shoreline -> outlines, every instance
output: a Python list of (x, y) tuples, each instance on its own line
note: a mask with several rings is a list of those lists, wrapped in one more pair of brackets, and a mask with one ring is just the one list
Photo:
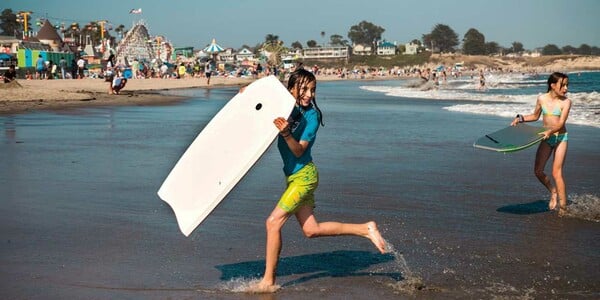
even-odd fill
[(119, 95), (108, 95), (108, 83), (101, 79), (87, 79), (47, 80), (17, 80), (17, 84), (0, 84), (0, 115), (24, 113), (37, 110), (47, 110), (96, 106), (161, 105), (185, 100), (189, 97), (167, 94), (169, 90), (192, 88), (219, 88), (244, 85), (252, 81), (252, 79), (235, 78), (213, 78), (210, 87), (204, 78), (176, 79), (137, 79), (129, 80), (126, 86)]
[[(28, 80), (18, 79), (15, 84), (6, 84), (0, 83), (0, 115), (18, 114), (41, 110), (52, 110), (87, 107), (114, 106), (159, 105), (174, 103), (187, 100), (188, 96), (169, 94), (168, 91), (173, 90), (196, 88), (210, 89), (232, 87), (247, 85), (257, 79), (248, 78), (213, 77), (210, 85), (206, 85), (206, 78), (164, 79), (155, 78), (141, 79), (130, 79), (125, 87), (119, 95), (108, 94), (108, 83), (101, 79), (93, 79), (89, 78), (81, 79)], [(321, 81), (350, 80), (355, 79), (342, 79), (335, 75), (323, 75), (317, 77)], [(362, 79), (360, 80), (390, 80), (398, 78), (390, 76), (386, 78), (382, 77)]]
[[(253, 78), (219, 77), (211, 77), (211, 85), (206, 85), (206, 78), (166, 79), (155, 78), (141, 79), (130, 79), (120, 95), (108, 95), (108, 83), (101, 79), (84, 78), (86, 79), (25, 80), (21, 79), (9, 84), (0, 83), (0, 115), (18, 114), (41, 110), (53, 110), (88, 107), (116, 106), (163, 105), (188, 100), (188, 96), (169, 94), (168, 91), (181, 89), (198, 88), (210, 89), (232, 87), (247, 85), (256, 79)], [(351, 76), (341, 78), (331, 70), (322, 70), (323, 74), (317, 75), (317, 81), (355, 81), (394, 80), (416, 78), (412, 76), (401, 76), (389, 74), (367, 74), (365, 78), (355, 78)], [(553, 67), (544, 66), (536, 68), (542, 73), (549, 70), (559, 70), (564, 69), (557, 66)], [(576, 69), (568, 68), (562, 71), (575, 72), (580, 72)], [(472, 71), (467, 71), (462, 75), (468, 75)]]

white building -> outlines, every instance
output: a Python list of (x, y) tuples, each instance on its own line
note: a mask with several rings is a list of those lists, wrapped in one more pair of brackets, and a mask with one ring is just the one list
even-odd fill
[(372, 47), (369, 45), (356, 44), (355, 46), (354, 44), (352, 51), (354, 55), (371, 55), (372, 51)]
[(236, 54), (233, 48), (226, 48), (225, 50), (221, 52), (217, 55), (220, 61), (229, 62), (234, 62), (235, 60), (235, 56)]
[(244, 48), (242, 49), (236, 53), (235, 60), (238, 62), (245, 61), (243, 60), (253, 61), (255, 58), (254, 54), (248, 49), (246, 48)]
[(414, 55), (418, 53), (419, 45), (411, 42), (412, 43), (409, 43), (405, 44), (405, 50), (404, 54), (410, 55)]
[(390, 55), (395, 55), (396, 53), (396, 49), (397, 49), (395, 44), (390, 42), (384, 41), (379, 43), (376, 50), (376, 54), (379, 55), (383, 56)]
[(525, 57), (540, 57), (541, 55), (541, 53), (539, 51), (535, 50), (531, 51), (527, 51), (523, 52), (522, 56)]
[(307, 48), (303, 49), (303, 58), (306, 59), (345, 59), (349, 58), (349, 48), (345, 46), (340, 46), (336, 47), (330, 46), (332, 47), (321, 47)]

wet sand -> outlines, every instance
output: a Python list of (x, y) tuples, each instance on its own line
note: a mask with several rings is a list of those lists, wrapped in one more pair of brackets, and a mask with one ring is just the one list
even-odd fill
[(171, 90), (202, 87), (207, 88), (221, 88), (225, 86), (239, 86), (250, 83), (253, 79), (216, 77), (211, 79), (211, 84), (207, 86), (205, 78), (167, 79), (130, 79), (119, 95), (108, 95), (108, 83), (101, 79), (93, 79), (89, 78), (77, 80), (18, 80), (16, 85), (0, 84), (0, 114), (16, 113), (42, 109), (57, 109), (69, 107), (107, 106), (122, 105), (158, 105), (182, 100), (188, 97), (178, 96), (167, 92)]
[(433, 298), (444, 299), (598, 299), (600, 291), (600, 224), (592, 215), (598, 208), (600, 158), (597, 128), (570, 126), (568, 163), (565, 172), (572, 208), (582, 208), (561, 219), (547, 209), (548, 196), (531, 172), (535, 151), (530, 149), (507, 155), (472, 149), (472, 141), (483, 133), (507, 124), (507, 119), (449, 112), (442, 109), (449, 101), (397, 100), (358, 89), (354, 81), (320, 83), (319, 104), (324, 113), (325, 127), (320, 128), (313, 154), (321, 175), (316, 210), (318, 219), (351, 222), (373, 220), (397, 252), (381, 255), (366, 238), (340, 237), (309, 240), (304, 238), (294, 219), (283, 228), (284, 242), (278, 275), (282, 289), (274, 295), (250, 295), (240, 292), (262, 273), (264, 266), (264, 221), (283, 190), (284, 180), (279, 155), (273, 146), (205, 222), (187, 238), (180, 233), (172, 211), (155, 193), (183, 151), (224, 103), (236, 93), (237, 87), (191, 91), (187, 99), (164, 106), (87, 107), (0, 116), (0, 186), (2, 206), (0, 213), (0, 298), (51, 299), (363, 299)]

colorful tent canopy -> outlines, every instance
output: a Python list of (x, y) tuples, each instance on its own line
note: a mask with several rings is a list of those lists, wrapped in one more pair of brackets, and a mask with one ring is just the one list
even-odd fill
[(211, 43), (208, 47), (204, 48), (204, 51), (208, 53), (214, 54), (215, 53), (222, 52), (224, 49), (215, 42), (217, 41), (213, 38)]
[(0, 60), (11, 60), (13, 57), (11, 55), (4, 53), (0, 53)]

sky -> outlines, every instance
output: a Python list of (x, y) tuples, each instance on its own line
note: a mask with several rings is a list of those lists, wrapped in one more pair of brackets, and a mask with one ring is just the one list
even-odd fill
[[(199, 49), (207, 46), (213, 38), (224, 48), (240, 48), (244, 45), (255, 46), (263, 42), (268, 34), (276, 35), (287, 47), (298, 40), (305, 47), (308, 40), (315, 40), (319, 44), (327, 43), (331, 35), (336, 34), (348, 39), (347, 34), (352, 26), (367, 21), (385, 29), (382, 38), (388, 41), (404, 44), (431, 32), (437, 23), (447, 25), (457, 33), (460, 42), (469, 29), (474, 28), (484, 35), (486, 42), (495, 42), (508, 49), (514, 42), (520, 42), (524, 48), (530, 50), (550, 44), (578, 47), (582, 44), (600, 47), (600, 0), (460, 0), (456, 1), (438, 0), (241, 0), (108, 0), (99, 1), (79, 0), (0, 0), (0, 11), (9, 8), (15, 11), (33, 11), (32, 19), (47, 18), (54, 24), (78, 22), (84, 24), (90, 21), (107, 20), (115, 27), (122, 24), (129, 30), (135, 21), (143, 19), (147, 25), (150, 35), (163, 35), (177, 47), (192, 46)], [(142, 15), (129, 14), (130, 9), (142, 9)], [(325, 31), (325, 37), (320, 36)]]

